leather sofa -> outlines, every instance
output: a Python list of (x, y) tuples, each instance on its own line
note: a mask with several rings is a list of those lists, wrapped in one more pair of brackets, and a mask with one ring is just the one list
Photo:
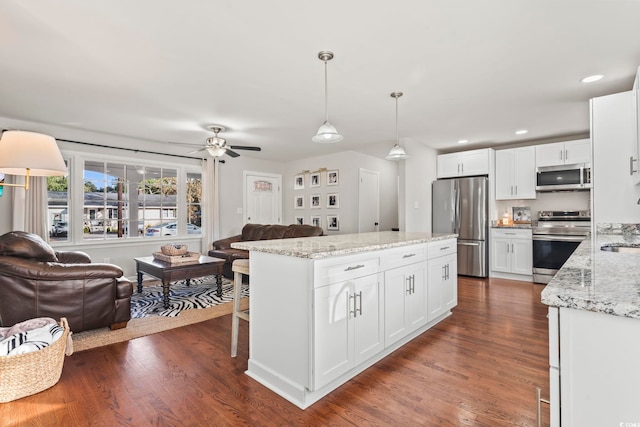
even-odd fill
[(249, 259), (249, 252), (245, 250), (231, 248), (232, 243), (243, 241), (254, 241), (303, 237), (322, 236), (324, 230), (320, 227), (309, 225), (278, 225), (246, 224), (243, 228), (241, 234), (213, 242), (213, 249), (208, 252), (208, 256), (225, 259), (224, 270), (224, 276), (233, 280), (232, 264), (235, 259)]
[(54, 251), (39, 235), (18, 231), (13, 231), (0, 236), (0, 325), (10, 326), (28, 319), (39, 317), (67, 318), (71, 330), (76, 332), (108, 326), (112, 329), (125, 328), (130, 318), (130, 302), (133, 291), (132, 283), (123, 276), (123, 270), (112, 264), (93, 263), (86, 253), (74, 251)]

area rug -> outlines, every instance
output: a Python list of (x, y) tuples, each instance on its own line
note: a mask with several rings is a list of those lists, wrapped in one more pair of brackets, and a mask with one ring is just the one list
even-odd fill
[[(139, 294), (135, 289), (132, 298), (132, 318), (125, 329), (111, 330), (107, 327), (72, 334), (74, 350), (76, 352), (133, 339), (167, 330), (200, 322), (232, 313), (233, 287), (229, 280), (223, 280), (223, 296), (218, 298), (215, 294), (215, 280), (212, 276), (201, 279), (192, 280), (189, 287), (179, 281), (171, 285), (170, 304), (169, 309), (164, 309), (162, 301), (162, 290), (160, 282), (151, 282), (143, 286), (143, 292)], [(247, 296), (249, 292), (248, 285), (243, 285), (242, 292), (241, 309), (247, 309), (249, 304)], [(150, 299), (144, 301), (145, 296)]]

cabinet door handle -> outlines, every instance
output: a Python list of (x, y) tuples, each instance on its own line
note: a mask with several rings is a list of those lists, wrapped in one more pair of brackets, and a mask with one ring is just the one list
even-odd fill
[(414, 294), (415, 292), (415, 275), (411, 275), (411, 294)]
[[(359, 292), (359, 293), (354, 296), (354, 311), (356, 311), (361, 317), (362, 315), (362, 291)], [(358, 307), (360, 307), (356, 309), (356, 305), (355, 302), (356, 300), (356, 296), (358, 297), (359, 301)]]
[(404, 258), (402, 259), (409, 258), (417, 255), (414, 253), (411, 254), (406, 254), (402, 257)]
[(563, 157), (563, 150), (560, 150), (560, 160), (564, 160)]
[(629, 164), (630, 170), (630, 175), (632, 175), (637, 172), (639, 171), (635, 169), (634, 168), (633, 164), (638, 160), (633, 158), (635, 157), (631, 156), (630, 155), (630, 160)]
[(446, 264), (445, 269), (446, 275), (445, 279), (448, 280), (449, 280), (450, 277), (449, 272), (449, 264)]
[(443, 250), (447, 250), (450, 248), (447, 246), (442, 247), (440, 248), (441, 252)]
[(446, 266), (443, 265), (442, 268), (442, 279), (445, 280), (446, 280)]
[(350, 266), (348, 267), (344, 270), (345, 272), (355, 270), (360, 268), (364, 268), (366, 266), (362, 264), (361, 264), (354, 266)]
[(405, 282), (406, 280), (407, 284), (405, 291), (406, 294), (409, 295), (411, 294), (411, 277), (409, 276), (410, 277), (406, 277)]
[(506, 252), (509, 253), (509, 243), (506, 243)]
[(461, 163), (461, 172), (464, 173), (464, 163)]
[(518, 189), (516, 184), (515, 186), (515, 195), (519, 194), (518, 193)]
[(569, 150), (565, 149), (565, 161), (569, 160), (568, 159), (568, 151)]
[(514, 194), (513, 189), (513, 185), (511, 185), (510, 188), (510, 194), (513, 195)]

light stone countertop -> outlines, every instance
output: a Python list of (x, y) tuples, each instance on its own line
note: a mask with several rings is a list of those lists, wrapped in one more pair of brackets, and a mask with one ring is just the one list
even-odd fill
[[(602, 251), (600, 247), (607, 243), (621, 243), (625, 241), (621, 235), (598, 234), (595, 239), (589, 238), (582, 243), (554, 277), (542, 291), (541, 300), (546, 305), (598, 312), (614, 315), (640, 319), (640, 254)], [(640, 243), (640, 238), (636, 237), (632, 240), (624, 243)]]
[(236, 242), (230, 245), (234, 248), (302, 258), (314, 259), (373, 251), (441, 240), (456, 238), (457, 234), (440, 234), (420, 232), (406, 232), (384, 231), (367, 233), (332, 235), (312, 237)]
[(491, 225), (491, 228), (496, 229), (532, 229), (532, 224), (528, 223), (530, 224), (522, 224), (502, 225)]

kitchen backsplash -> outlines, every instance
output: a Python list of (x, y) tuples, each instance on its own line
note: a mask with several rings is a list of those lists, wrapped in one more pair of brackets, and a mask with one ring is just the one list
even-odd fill
[(506, 207), (511, 213), (511, 207), (516, 206), (529, 206), (531, 209), (531, 215), (533, 220), (537, 219), (538, 211), (569, 210), (590, 210), (590, 192), (586, 191), (578, 191), (574, 192), (538, 193), (536, 199), (522, 200), (500, 200), (496, 201), (496, 215), (493, 219), (500, 219)]

